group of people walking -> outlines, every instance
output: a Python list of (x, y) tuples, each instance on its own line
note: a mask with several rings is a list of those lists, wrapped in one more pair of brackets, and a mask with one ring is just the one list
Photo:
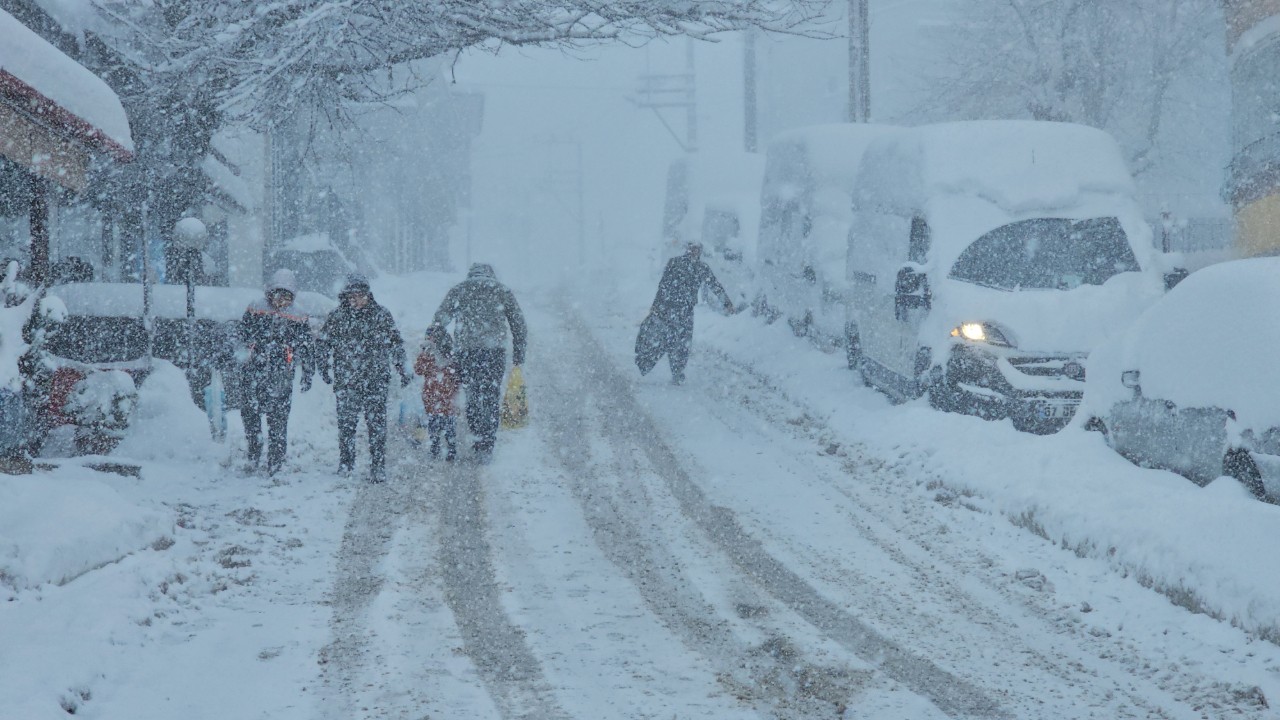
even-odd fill
[[(263, 423), (266, 427), (266, 471), (270, 476), (280, 471), (286, 457), (287, 431), (295, 374), (301, 372), (300, 391), (308, 392), (316, 375), (334, 388), (338, 431), (338, 471), (349, 475), (355, 467), (357, 426), (362, 416), (368, 431), (371, 482), (386, 479), (387, 403), (395, 381), (403, 387), (412, 383), (402, 336), (390, 312), (377, 302), (366, 279), (353, 275), (339, 294), (339, 304), (315, 330), (316, 317), (297, 307), (298, 283), (292, 271), (280, 269), (267, 285), (265, 295), (247, 308), (240, 323), (245, 350), (241, 376), (241, 408), (250, 466), (258, 467), (263, 453)], [(490, 264), (474, 264), (465, 280), (449, 290), (436, 312), (413, 365), (413, 372), (424, 377), (422, 397), (433, 458), (457, 459), (457, 396), (465, 391), (465, 415), (477, 461), (487, 463), (494, 451), (500, 419), (502, 384), (506, 369), (506, 342), (510, 336), (513, 367), (524, 364), (528, 329), (514, 293), (498, 280)], [(643, 375), (664, 355), (669, 358), (673, 383), (683, 383), (693, 331), (694, 307), (704, 286), (723, 304), (726, 313), (736, 312), (733, 303), (701, 256), (701, 245), (690, 243), (683, 254), (668, 261), (648, 316), (637, 340), (636, 359)]]
[[(338, 472), (352, 473), (356, 456), (356, 429), (362, 416), (368, 431), (371, 482), (380, 482), (386, 479), (387, 403), (395, 381), (403, 387), (412, 383), (402, 336), (390, 312), (375, 300), (367, 279), (351, 276), (339, 294), (339, 304), (315, 331), (313, 322), (318, 320), (296, 305), (299, 284), (291, 270), (278, 270), (267, 285), (265, 295), (247, 308), (241, 320), (241, 339), (246, 349), (241, 369), (241, 415), (245, 429), (249, 464), (257, 468), (263, 455), (262, 426), (266, 424), (266, 472), (273, 476), (281, 470), (286, 456), (288, 424), (295, 374), (300, 373), (299, 390), (308, 392), (316, 375), (334, 388), (338, 431)], [(498, 281), (491, 265), (473, 264), (467, 278), (449, 291), (436, 313), (412, 369), (424, 378), (422, 394), (433, 458), (445, 451), (445, 460), (457, 458), (455, 417), (459, 392), (465, 392), (467, 425), (474, 439), (473, 453), (478, 462), (488, 462), (496, 444), (508, 333), (511, 337), (513, 366), (523, 364), (528, 334), (522, 313), (512, 291)]]

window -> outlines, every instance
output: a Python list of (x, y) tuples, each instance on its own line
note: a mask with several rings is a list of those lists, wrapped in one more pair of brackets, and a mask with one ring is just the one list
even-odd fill
[(924, 263), (927, 258), (931, 242), (930, 228), (924, 218), (914, 217), (911, 223), (908, 254), (908, 259), (915, 263)]
[(1035, 289), (1070, 289), (1084, 284), (1099, 285), (1119, 273), (1140, 270), (1119, 220), (1113, 217), (1082, 220), (1043, 218), (1021, 221), (1002, 226), (982, 236), (966, 248), (951, 270), (950, 278), (1004, 290)]

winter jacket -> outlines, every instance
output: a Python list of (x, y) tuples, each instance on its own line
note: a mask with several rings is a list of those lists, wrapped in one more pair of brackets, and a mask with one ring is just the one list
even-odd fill
[(460, 373), (457, 364), (450, 358), (441, 355), (427, 347), (418, 355), (414, 367), (415, 373), (425, 378), (422, 391), (422, 397), (426, 413), (430, 415), (453, 415), (457, 414), (456, 399), (460, 384)]
[(362, 388), (385, 393), (391, 379), (393, 368), (404, 377), (406, 358), (401, 335), (390, 312), (371, 297), (368, 304), (360, 310), (345, 303), (330, 313), (321, 331), (320, 348), (320, 368), (327, 371), (332, 361), (332, 378), (336, 389)]
[(243, 379), (248, 401), (261, 411), (276, 398), (291, 396), (295, 367), (301, 367), (303, 378), (310, 379), (315, 367), (313, 342), (307, 316), (292, 307), (281, 310), (273, 309), (264, 297), (251, 303), (242, 317), (240, 328), (240, 339), (248, 354), (243, 367)]
[(692, 323), (693, 310), (698, 298), (699, 291), (705, 284), (726, 305), (731, 305), (731, 300), (706, 263), (694, 259), (688, 255), (682, 255), (669, 260), (659, 283), (658, 289), (651, 311), (670, 321)]
[(491, 267), (484, 264), (476, 264), (470, 269), (467, 279), (452, 288), (445, 297), (435, 315), (434, 321), (446, 327), (452, 322), (457, 322), (454, 332), (455, 352), (479, 349), (496, 349), (504, 347), (509, 326), (512, 338), (512, 362), (518, 366), (524, 362), (527, 338), (527, 329), (523, 315), (512, 291), (497, 280)]

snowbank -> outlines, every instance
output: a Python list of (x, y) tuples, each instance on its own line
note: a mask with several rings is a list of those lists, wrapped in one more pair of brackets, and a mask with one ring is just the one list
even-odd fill
[(153, 461), (158, 460), (213, 461), (226, 451), (212, 439), (208, 418), (192, 401), (185, 373), (170, 362), (156, 359), (153, 370), (139, 388), (137, 406), (128, 433), (117, 449), (116, 454), (132, 460)]
[(993, 422), (931, 410), (923, 399), (895, 407), (843, 367), (843, 357), (818, 352), (782, 326), (758, 327), (758, 320), (743, 316), (724, 318), (708, 314), (701, 318), (697, 345), (704, 343), (727, 353), (773, 379), (789, 395), (801, 401), (843, 438), (861, 441), (877, 455), (896, 459), (889, 464), (914, 480), (917, 492), (963, 495), (967, 507), (1003, 515), (1017, 525), (1084, 556), (1093, 557), (1163, 593), (1174, 602), (1273, 638), (1280, 638), (1280, 558), (1269, 543), (1280, 523), (1280, 507), (1255, 501), (1239, 484), (1225, 477), (1203, 489), (1171, 472), (1138, 468), (1108, 448), (1098, 434), (1071, 427), (1054, 436), (1033, 436), (1015, 431), (1008, 422)]
[(33, 587), (46, 583), (66, 583), (89, 571), (151, 546), (172, 532), (172, 519), (166, 514), (131, 503), (108, 485), (94, 477), (98, 474), (80, 467), (64, 467), (56, 470), (21, 476), (0, 476), (0, 583), (17, 589)]

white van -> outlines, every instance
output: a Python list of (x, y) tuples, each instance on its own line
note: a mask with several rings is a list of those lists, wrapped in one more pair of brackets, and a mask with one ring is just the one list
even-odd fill
[(848, 238), (850, 356), (866, 382), (900, 401), (927, 393), (934, 407), (997, 419), (1009, 417), (1020, 430), (1054, 432), (1069, 422), (1082, 396), (1088, 353), (1109, 335), (1121, 331), (1162, 293), (1174, 276), (1162, 280), (1150, 229), (1136, 200), (1133, 183), (1115, 141), (1103, 131), (1073, 124), (1026, 121), (981, 121), (922, 126), (874, 143), (865, 153), (853, 200), (853, 219)]
[(847, 286), (845, 279), (846, 248), (851, 216), (850, 203), (863, 152), (873, 140), (891, 135), (897, 129), (887, 126), (863, 124), (834, 124), (805, 127), (781, 133), (768, 146), (761, 200), (758, 260), (760, 293), (755, 300), (757, 310), (771, 316), (784, 315), (797, 335), (810, 337), (821, 346), (836, 347), (845, 345), (845, 313)]

